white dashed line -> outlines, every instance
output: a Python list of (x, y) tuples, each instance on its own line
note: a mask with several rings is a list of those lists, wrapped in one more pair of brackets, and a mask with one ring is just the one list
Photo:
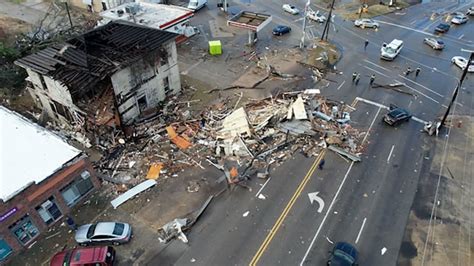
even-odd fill
[(360, 238), (362, 232), (364, 228), (367, 218), (364, 218), (363, 222), (360, 229), (356, 239), (355, 242), (357, 244)]

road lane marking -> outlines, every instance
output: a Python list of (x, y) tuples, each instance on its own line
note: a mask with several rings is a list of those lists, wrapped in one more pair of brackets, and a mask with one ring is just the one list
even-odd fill
[(391, 157), (394, 149), (394, 145), (392, 145), (390, 152), (387, 158), (387, 163), (389, 163)]
[[(370, 123), (369, 129), (365, 135), (362, 141), (361, 145), (362, 147), (362, 145), (366, 140), (369, 134), (370, 130), (372, 127), (375, 121), (375, 119), (374, 119), (371, 124)], [(376, 118), (380, 112), (381, 108), (382, 107), (379, 107), (375, 116), (375, 118)]]
[(458, 39), (458, 40), (463, 38), (464, 36), (464, 34), (462, 34)]
[(319, 163), (325, 155), (325, 149), (318, 157), (317, 157), (295, 192), (281, 214), (270, 231), (254, 256), (251, 261), (249, 265), (254, 266), (256, 265), (272, 240), (275, 235), (291, 209), (303, 190), (313, 174), (317, 167)]
[(433, 37), (437, 37), (435, 35), (427, 32), (423, 30), (420, 30), (406, 26), (405, 26), (398, 24), (388, 22), (379, 20), (375, 20), (375, 21), (380, 23), (383, 24), (391, 25), (392, 26), (401, 28), (417, 32), (423, 34)]
[(390, 72), (393, 70), (388, 69), (377, 64), (369, 60), (365, 59), (364, 60), (364, 61), (375, 66), (385, 70), (386, 71)]
[[(327, 210), (325, 215), (316, 232), (310, 244), (301, 261), (299, 265), (302, 266), (306, 260), (310, 252), (313, 247), (316, 240), (328, 216), (331, 212), (332, 208), (334, 205), (350, 172), (354, 164), (354, 162), (352, 162), (349, 167), (342, 181), (339, 186), (337, 191)], [(378, 116), (379, 112), (381, 108), (379, 108), (377, 113), (374, 118), (367, 132), (370, 132), (371, 129)], [(367, 133), (366, 135), (361, 143), (362, 147), (368, 135)]]
[(437, 95), (441, 97), (443, 97), (445, 96), (441, 94), (433, 90), (432, 90), (425, 86), (421, 84), (407, 78), (399, 74), (400, 77), (417, 85)]
[(259, 197), (258, 196), (265, 187), (267, 184), (271, 179), (271, 178), (270, 176), (260, 189), (255, 196), (255, 197)]
[(417, 19), (413, 20), (410, 24), (412, 25), (416, 23), (417, 21)]
[(346, 180), (351, 169), (354, 164), (354, 162), (352, 162), (349, 167), (332, 201), (321, 223), (308, 248), (299, 265), (302, 266), (303, 264), (306, 260), (309, 253), (313, 247), (314, 244), (328, 216), (331, 211), (334, 204)]
[(376, 73), (386, 77), (388, 78), (392, 78), (390, 76), (386, 75), (383, 73), (369, 67), (364, 65), (359, 64), (360, 66), (364, 66), (363, 67), (368, 69)]
[[(358, 101), (361, 101), (371, 105), (373, 105), (387, 110), (391, 109), (389, 107), (379, 103), (369, 100), (360, 97), (356, 97), (357, 102)], [(427, 122), (421, 119), (414, 116), (413, 115), (411, 119), (417, 122), (424, 124), (428, 123)]]
[(394, 82), (403, 83), (403, 85), (412, 90), (415, 91), (421, 95), (434, 102), (439, 104), (440, 102), (427, 95), (420, 91), (410, 86), (405, 83), (402, 82), (398, 80), (394, 80), (396, 81)]
[(316, 192), (308, 193), (309, 201), (310, 199), (310, 204), (312, 205), (314, 201), (318, 202), (319, 206), (317, 212), (320, 213), (321, 213), (324, 208), (325, 204), (323, 199), (322, 198), (318, 196), (319, 192), (319, 191)]
[(359, 232), (355, 241), (355, 244), (357, 244), (360, 238), (362, 232), (364, 228), (367, 218), (364, 218), (363, 222), (359, 231)]
[(339, 89), (345, 84), (345, 80), (339, 85), (341, 86), (338, 86), (337, 90), (341, 90)]

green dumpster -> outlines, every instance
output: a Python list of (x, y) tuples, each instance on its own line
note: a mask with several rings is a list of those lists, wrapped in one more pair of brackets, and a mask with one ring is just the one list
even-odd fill
[(221, 55), (222, 53), (222, 45), (220, 40), (215, 40), (217, 41), (209, 41), (209, 53), (212, 55)]

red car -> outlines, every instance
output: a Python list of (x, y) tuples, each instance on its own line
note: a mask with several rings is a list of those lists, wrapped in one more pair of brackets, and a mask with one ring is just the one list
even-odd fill
[(115, 259), (115, 251), (113, 247), (103, 246), (95, 246), (97, 247), (77, 248), (63, 251), (58, 253), (54, 255), (50, 262), (50, 266), (84, 266), (88, 265), (107, 266), (113, 266)]

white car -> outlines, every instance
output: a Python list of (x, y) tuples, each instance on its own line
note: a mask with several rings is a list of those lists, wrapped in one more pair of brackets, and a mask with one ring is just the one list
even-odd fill
[[(465, 69), (467, 65), (468, 59), (465, 58), (461, 56), (454, 56), (451, 61), (454, 64), (463, 70)], [(471, 61), (471, 64), (469, 65), (468, 72), (474, 72), (474, 61)]]
[(424, 40), (423, 42), (431, 47), (432, 49), (437, 50), (442, 50), (445, 46), (444, 42), (441, 40), (433, 38), (424, 38)]
[(356, 27), (367, 28), (377, 28), (379, 27), (379, 23), (375, 22), (374, 20), (368, 19), (358, 19), (356, 20), (355, 20), (354, 24)]
[(473, 6), (469, 8), (466, 14), (472, 16), (474, 16), (474, 6)]
[(308, 15), (308, 18), (317, 22), (322, 23), (325, 21), (326, 21), (326, 17), (320, 14), (319, 15), (319, 11), (315, 12), (313, 11), (309, 11), (307, 17)]
[(289, 4), (284, 4), (282, 7), (284, 11), (285, 11), (291, 14), (295, 15), (299, 14), (299, 10), (294, 6)]
[(451, 21), (451, 23), (459, 25), (462, 24), (466, 23), (468, 20), (467, 16), (462, 15), (458, 15), (454, 17), (453, 17)]
[(105, 242), (110, 243), (117, 245), (131, 241), (132, 230), (130, 225), (126, 223), (112, 222), (98, 222), (100, 223), (81, 225), (77, 230), (75, 234), (75, 241), (81, 245), (86, 245), (94, 243), (101, 243)]

